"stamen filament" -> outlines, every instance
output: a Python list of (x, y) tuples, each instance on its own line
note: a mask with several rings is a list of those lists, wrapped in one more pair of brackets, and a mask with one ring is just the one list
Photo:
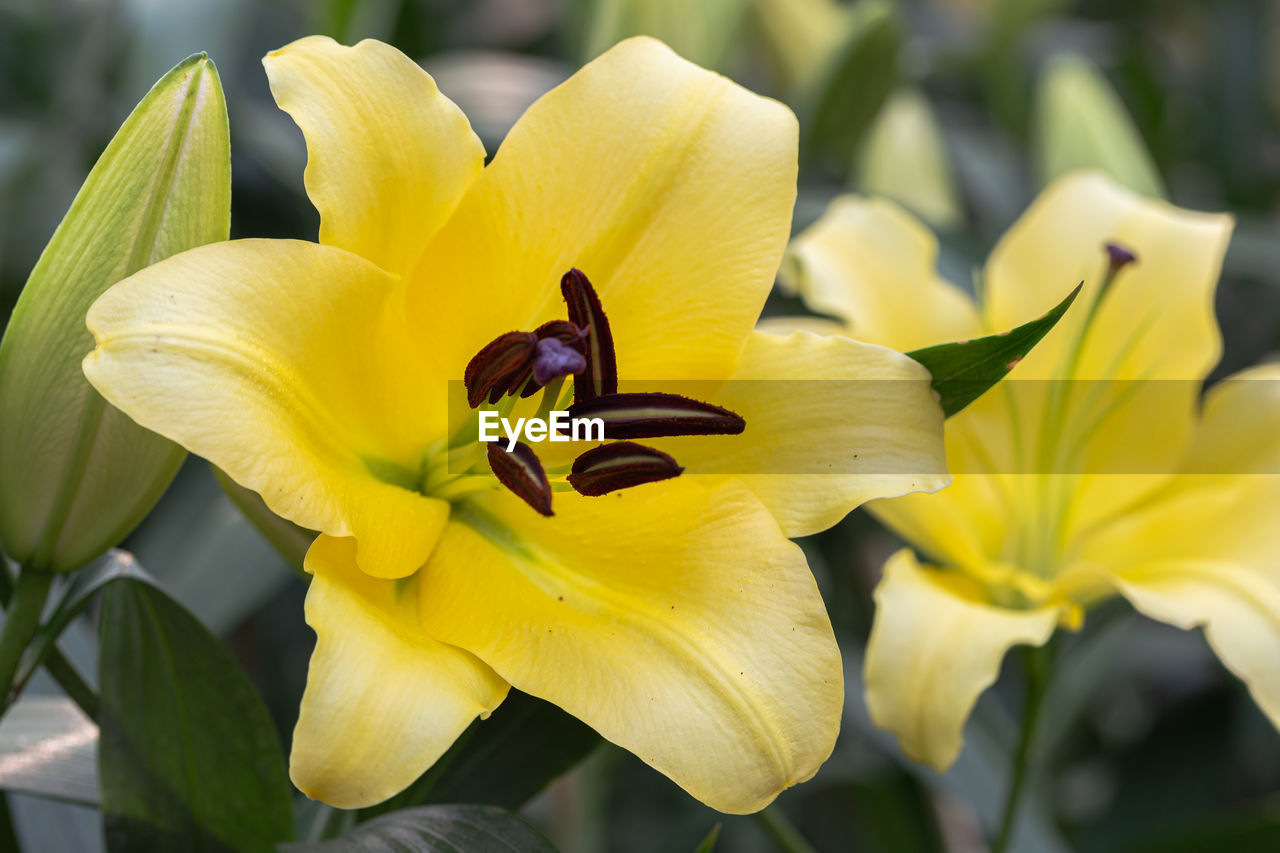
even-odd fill
[(1075, 477), (1067, 473), (1057, 473), (1065, 451), (1068, 463), (1075, 456), (1074, 447), (1064, 446), (1062, 439), (1075, 388), (1073, 380), (1083, 355), (1085, 341), (1120, 273), (1138, 260), (1134, 253), (1116, 243), (1107, 243), (1104, 247), (1108, 260), (1108, 265), (1083, 321), (1078, 326), (1069, 347), (1062, 371), (1049, 387), (1036, 447), (1036, 471), (1042, 475), (1033, 480), (1037, 494), (1031, 504), (1036, 507), (1034, 525), (1036, 529), (1033, 542), (1022, 536), (1020, 561), (1029, 570), (1046, 577), (1056, 571), (1056, 557), (1050, 556), (1060, 551), (1062, 530), (1065, 520), (1065, 494)]
[(477, 493), (500, 489), (501, 485), (495, 476), (490, 473), (472, 474), (461, 476), (443, 484), (430, 492), (431, 496), (444, 500), (455, 501)]
[(564, 384), (564, 376), (558, 376), (550, 381), (543, 389), (543, 394), (535, 418), (546, 420), (554, 408)]

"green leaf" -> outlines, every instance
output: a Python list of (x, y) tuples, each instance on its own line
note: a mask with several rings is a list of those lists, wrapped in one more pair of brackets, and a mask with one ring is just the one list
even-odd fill
[(712, 853), (715, 849), (721, 830), (722, 825), (717, 822), (693, 853)]
[(473, 722), (439, 761), (401, 794), (361, 812), (362, 819), (422, 803), (455, 802), (478, 802), (517, 809), (547, 786), (550, 782), (582, 761), (602, 740), (592, 729), (552, 704), (513, 690), (500, 707), (486, 720)]
[(517, 815), (493, 806), (469, 804), (424, 806), (395, 812), (361, 825), (339, 838), (320, 842), (286, 844), (280, 848), (283, 853), (463, 853), (555, 853), (556, 848), (532, 826)]
[(1005, 376), (1058, 322), (1079, 294), (1082, 285), (1078, 285), (1068, 296), (1043, 316), (1007, 332), (970, 340), (932, 346), (906, 353), (927, 368), (933, 377), (932, 386), (940, 396), (940, 403), (947, 418), (962, 410)]
[(99, 770), (108, 850), (266, 850), (293, 835), (290, 788), (278, 738), (266, 708), (252, 684), (222, 643), (179, 605), (156, 587), (131, 579), (117, 579), (108, 585), (103, 596), (99, 633), (100, 729)]
[(1138, 193), (1153, 197), (1165, 197), (1164, 186), (1147, 148), (1121, 100), (1102, 75), (1084, 58), (1071, 54), (1060, 54), (1051, 60), (1041, 81), (1037, 97), (1036, 151), (1041, 178), (1045, 184), (1068, 172), (1079, 169), (1101, 170)]
[(140, 268), (183, 250), (229, 237), (230, 163), (226, 107), (214, 64), (202, 54), (189, 58), (164, 76), (131, 114), (94, 167), (28, 279), (0, 345), (0, 542), (12, 558), (30, 566), (66, 572), (81, 567), (123, 538), (146, 514), (175, 474), (185, 454), (181, 448), (140, 427), (103, 401), (82, 376), (81, 361), (94, 347), (84, 319), (88, 307), (107, 288)]
[(1280, 821), (1273, 807), (1264, 807), (1242, 812), (1239, 808), (1206, 817), (1178, 817), (1163, 822), (1164, 826), (1140, 840), (1126, 844), (1121, 848), (1127, 853), (1202, 853), (1206, 851), (1231, 851), (1235, 853), (1270, 853), (1280, 848)]
[(855, 7), (846, 40), (835, 53), (803, 113), (802, 127), (808, 127), (807, 144), (812, 153), (825, 160), (842, 174), (852, 165), (854, 154), (868, 128), (887, 100), (898, 80), (897, 63), (900, 35), (891, 4), (877, 0), (870, 0)]

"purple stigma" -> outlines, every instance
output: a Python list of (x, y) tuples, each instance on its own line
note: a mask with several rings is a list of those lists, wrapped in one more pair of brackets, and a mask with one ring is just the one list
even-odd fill
[(1113, 276), (1125, 267), (1137, 261), (1137, 255), (1131, 250), (1117, 243), (1107, 242), (1104, 247), (1109, 259), (1109, 271)]
[(571, 374), (579, 374), (587, 367), (586, 357), (578, 350), (566, 344), (556, 337), (549, 337), (538, 340), (536, 347), (533, 369), (534, 380), (541, 386), (545, 386), (554, 379)]

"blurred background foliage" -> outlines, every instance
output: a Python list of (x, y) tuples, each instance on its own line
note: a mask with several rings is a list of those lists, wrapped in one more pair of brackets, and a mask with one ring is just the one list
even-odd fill
[[(1217, 376), (1268, 358), (1280, 340), (1280, 3), (1253, 0), (656, 0), (0, 0), (0, 318), (8, 315), (28, 273), (97, 155), (153, 81), (189, 53), (206, 50), (219, 67), (230, 111), (233, 159), (232, 236), (315, 237), (319, 220), (302, 192), (302, 136), (271, 100), (259, 60), (268, 51), (306, 33), (325, 33), (345, 42), (379, 37), (420, 60), (469, 117), (491, 153), (528, 103), (620, 37), (644, 32), (662, 38), (687, 57), (790, 104), (801, 119), (803, 148), (797, 227), (812, 221), (836, 193), (853, 190), (892, 196), (940, 230), (944, 274), (965, 286), (992, 243), (1051, 177), (1081, 165), (1105, 169), (1133, 188), (1192, 208), (1233, 211), (1239, 219), (1217, 300), (1226, 348)], [(1070, 637), (1049, 696), (1037, 771), (1014, 845), (1018, 850), (1163, 851), (1280, 849), (1280, 737), (1208, 652), (1200, 635), (1146, 622), (1117, 601), (1092, 614), (1083, 632)], [(870, 624), (870, 592), (894, 540), (857, 512), (834, 529), (803, 542), (845, 647), (849, 696), (837, 752), (816, 779), (782, 796), (780, 808), (816, 850), (979, 850), (1002, 802), (1020, 692), (1020, 672), (1012, 665), (979, 703), (960, 762), (943, 776), (910, 764), (867, 720), (860, 685), (860, 650)], [(305, 581), (244, 517), (204, 462), (192, 458), (155, 511), (123, 546), (226, 643), (257, 685), (287, 745), (314, 637), (302, 620)], [(758, 819), (717, 816), (620, 750), (604, 746), (523, 808), (566, 851), (693, 850), (718, 822), (721, 851), (770, 851), (785, 828)], [(14, 819), (30, 850), (101, 850), (98, 817), (88, 808), (15, 793)], [(63, 641), (69, 655), (93, 670), (93, 631), (79, 624)], [(6, 787), (48, 794), (48, 780), (0, 775)], [(344, 819), (302, 812), (313, 827), (339, 827)], [(528, 792), (503, 792), (506, 806), (524, 802)], [(579, 731), (556, 732), (588, 749)], [(57, 691), (41, 678), (35, 691)], [(797, 307), (778, 296), (774, 308)]]

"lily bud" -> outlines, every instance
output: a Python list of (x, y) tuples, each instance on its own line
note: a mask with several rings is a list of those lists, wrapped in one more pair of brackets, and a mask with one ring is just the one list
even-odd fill
[(214, 64), (203, 54), (186, 59), (162, 78), (134, 110), (95, 165), (29, 277), (0, 344), (0, 542), (11, 558), (36, 568), (67, 572), (86, 564), (128, 534), (159, 499), (186, 455), (182, 448), (141, 427), (107, 403), (90, 386), (81, 372), (81, 360), (95, 346), (84, 320), (89, 305), (109, 287), (139, 269), (188, 248), (228, 238), (230, 211), (230, 155), (225, 102)]
[(940, 230), (956, 226), (961, 217), (953, 178), (941, 132), (928, 101), (916, 90), (904, 89), (894, 94), (886, 104), (868, 133), (858, 164), (858, 189), (865, 194), (883, 196), (901, 203)]
[(833, 0), (753, 0), (753, 12), (761, 35), (782, 85), (792, 91), (801, 91), (813, 84), (847, 36), (854, 14), (850, 7)]
[(640, 35), (652, 36), (668, 44), (681, 56), (702, 66), (723, 71), (740, 31), (750, 0), (723, 0), (691, 3), (686, 0), (608, 0), (608, 2), (581, 2), (573, 5), (579, 13), (577, 25), (580, 58), (585, 61), (594, 58), (625, 38)]
[(1148, 151), (1122, 101), (1103, 76), (1084, 58), (1070, 54), (1062, 54), (1052, 59), (1041, 81), (1037, 98), (1036, 136), (1040, 175), (1044, 185), (1068, 172), (1079, 169), (1099, 169), (1136, 192), (1151, 197), (1164, 197), (1163, 183)]
[(897, 84), (898, 57), (902, 36), (894, 7), (888, 0), (869, 0), (852, 7), (842, 28), (843, 36), (836, 47), (826, 58), (811, 84), (798, 93), (801, 127), (806, 129), (802, 142), (814, 156), (842, 174), (849, 169), (867, 131)]

